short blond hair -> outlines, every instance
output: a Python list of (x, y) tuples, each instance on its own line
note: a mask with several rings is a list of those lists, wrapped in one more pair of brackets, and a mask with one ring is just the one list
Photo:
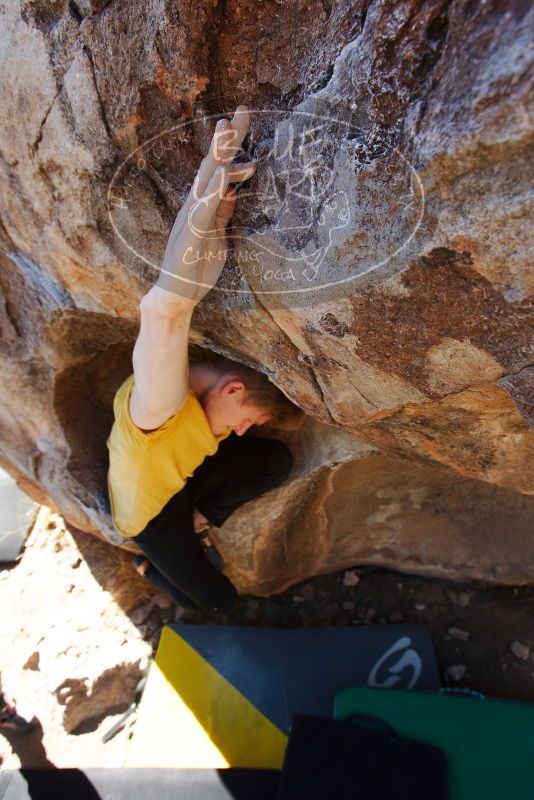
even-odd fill
[(267, 410), (273, 415), (273, 419), (269, 421), (269, 425), (286, 430), (293, 430), (301, 426), (306, 414), (284, 394), (265, 374), (243, 364), (232, 360), (220, 355), (217, 355), (208, 362), (222, 375), (228, 375), (229, 379), (234, 378), (240, 380), (245, 386), (248, 400)]

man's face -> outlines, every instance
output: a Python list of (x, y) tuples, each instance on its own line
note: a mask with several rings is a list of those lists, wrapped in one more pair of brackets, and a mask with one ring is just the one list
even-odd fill
[(230, 428), (239, 436), (243, 435), (253, 424), (260, 425), (272, 420), (272, 413), (266, 408), (248, 400), (245, 386), (241, 381), (231, 379), (221, 383), (211, 391), (202, 404), (213, 435), (222, 435)]

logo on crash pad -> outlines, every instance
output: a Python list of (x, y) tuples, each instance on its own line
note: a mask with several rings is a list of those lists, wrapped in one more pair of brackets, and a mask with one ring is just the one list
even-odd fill
[(383, 654), (370, 671), (367, 684), (371, 687), (393, 688), (393, 687), (410, 689), (415, 686), (421, 674), (422, 666), (421, 658), (413, 648), (410, 637), (401, 637)]

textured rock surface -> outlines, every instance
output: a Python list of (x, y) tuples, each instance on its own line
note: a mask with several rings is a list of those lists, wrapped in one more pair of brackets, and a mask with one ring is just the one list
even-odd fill
[(350, 448), (347, 434), (337, 434), (338, 439), (330, 454), (322, 447), (320, 433), (308, 423), (299, 433), (302, 441), (295, 443), (299, 456), (292, 482), (238, 510), (221, 529), (212, 529), (212, 539), (222, 554), (231, 578), (244, 593), (266, 595), (280, 591), (312, 575), (336, 571), (349, 564), (370, 564), (390, 567), (406, 572), (458, 579), (471, 578), (508, 583), (531, 583), (534, 579), (531, 536), (533, 503), (531, 497), (483, 481), (466, 478), (435, 462), (417, 464), (384, 455), (369, 447)]
[[(533, 580), (534, 554), (526, 530), (534, 483), (532, 415), (532, 276), (528, 256), (527, 216), (532, 207), (532, 91), (528, 80), (529, 36), (534, 16), (527, 3), (460, 0), (275, 4), (188, 4), (164, 2), (18, 1), (3, 6), (0, 60), (2, 67), (0, 151), (1, 463), (39, 501), (56, 508), (77, 528), (111, 536), (105, 496), (106, 448), (114, 391), (130, 370), (140, 298), (155, 279), (170, 227), (209, 143), (215, 115), (232, 111), (243, 101), (254, 111), (247, 147), (261, 158), (257, 174), (239, 202), (233, 245), (219, 286), (194, 315), (195, 340), (262, 369), (315, 420), (306, 424), (315, 449), (295, 441), (300, 463), (293, 483), (256, 505), (262, 524), (247, 536), (245, 511), (221, 533), (229, 569), (249, 590), (276, 591), (298, 577), (361, 561), (506, 581)], [(290, 539), (303, 555), (288, 572), (281, 548)]]

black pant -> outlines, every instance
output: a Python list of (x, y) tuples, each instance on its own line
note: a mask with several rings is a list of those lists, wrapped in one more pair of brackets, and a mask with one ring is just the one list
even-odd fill
[(206, 558), (198, 535), (193, 528), (193, 511), (196, 507), (211, 523), (219, 527), (239, 506), (281, 484), (289, 475), (293, 462), (291, 454), (285, 444), (279, 441), (252, 437), (240, 438), (233, 434), (221, 442), (216, 453), (206, 458), (179, 492), (172, 496), (165, 506), (134, 539), (154, 567), (146, 575), (172, 595), (179, 604), (190, 608), (199, 607), (204, 610), (227, 613), (233, 609), (237, 598), (236, 589), (227, 577), (220, 572)]

